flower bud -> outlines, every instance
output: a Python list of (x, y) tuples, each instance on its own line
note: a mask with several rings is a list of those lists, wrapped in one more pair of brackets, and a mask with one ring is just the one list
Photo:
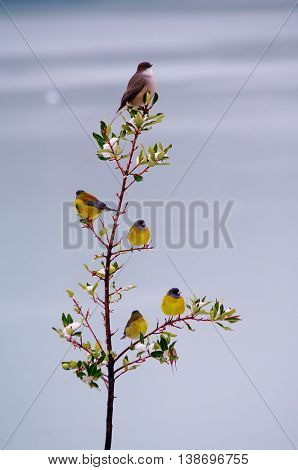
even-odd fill
[(71, 335), (82, 326), (81, 323), (77, 322), (75, 322), (68, 325), (68, 326), (63, 329), (62, 333), (65, 338), (70, 338)]
[(116, 152), (116, 148), (118, 143), (118, 139), (116, 137), (112, 137), (114, 138), (110, 139), (110, 143), (105, 143), (103, 147), (104, 151), (105, 150), (113, 151), (114, 154)]
[(69, 370), (71, 369), (70, 362), (62, 362), (62, 368), (65, 370)]

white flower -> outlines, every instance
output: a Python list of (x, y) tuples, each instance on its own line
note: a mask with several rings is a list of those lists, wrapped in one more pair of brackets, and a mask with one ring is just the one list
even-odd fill
[(231, 312), (232, 308), (231, 309), (230, 307), (226, 309), (225, 312), (226, 313), (227, 313)]
[(113, 153), (115, 153), (118, 142), (118, 139), (116, 137), (112, 137), (114, 138), (110, 139), (110, 143), (108, 143), (104, 144), (103, 149), (106, 150), (113, 151)]
[(204, 307), (202, 306), (206, 305), (207, 302), (205, 301), (203, 302), (198, 302), (197, 305), (199, 308)]
[(135, 345), (135, 349), (141, 352), (145, 352), (146, 350), (146, 345), (141, 343), (139, 343)]
[(100, 270), (99, 270), (96, 272), (97, 274), (100, 278), (104, 278), (105, 276), (105, 269), (104, 268)]
[(75, 322), (70, 324), (62, 330), (62, 333), (65, 338), (70, 338), (75, 331), (79, 329), (82, 325), (82, 324), (78, 322)]
[(146, 352), (150, 353), (155, 350), (154, 345), (155, 347), (154, 343), (150, 344), (151, 343), (147, 344), (137, 343), (139, 344), (135, 345), (135, 349), (139, 351), (139, 352), (143, 352), (148, 351)]
[[(104, 278), (105, 276), (105, 269), (103, 268), (97, 271), (96, 270), (96, 274), (99, 276), (97, 277)], [(112, 265), (109, 270), (110, 275), (113, 275), (118, 268), (119, 270), (119, 267), (114, 267), (116, 266)]]
[(94, 286), (94, 285), (87, 284), (86, 289), (89, 293), (90, 292), (93, 290)]
[(155, 349), (155, 344), (154, 343), (149, 345), (148, 345), (147, 349), (149, 353), (153, 352)]
[(92, 376), (84, 376), (82, 379), (83, 382), (87, 384), (89, 384), (93, 381), (94, 377)]

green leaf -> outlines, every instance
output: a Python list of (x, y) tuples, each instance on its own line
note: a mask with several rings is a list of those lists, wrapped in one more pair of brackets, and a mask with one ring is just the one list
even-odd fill
[(143, 176), (142, 176), (138, 174), (135, 174), (133, 175), (136, 182), (139, 182), (143, 181)]
[(60, 329), (58, 329), (54, 327), (52, 327), (53, 331), (54, 331), (60, 336), (58, 337), (64, 338), (63, 333), (62, 335), (62, 330)]
[(239, 321), (241, 321), (241, 319), (237, 317), (231, 317), (227, 318), (224, 320), (230, 323), (235, 323)]
[(98, 384), (93, 381), (91, 382), (90, 382), (89, 386), (91, 387), (89, 388), (94, 388), (98, 389), (99, 388)]
[(98, 287), (99, 281), (97, 281), (93, 286), (91, 290), (88, 290), (88, 294), (92, 296), (93, 296), (95, 291), (96, 291), (97, 287)]
[(150, 107), (153, 107), (157, 101), (158, 101), (159, 97), (157, 93), (155, 93), (152, 101), (152, 106)]
[(162, 351), (166, 351), (168, 349), (168, 345), (167, 341), (164, 336), (161, 336), (160, 339), (159, 343), (162, 350)]
[(163, 356), (163, 351), (152, 351), (151, 353), (151, 357), (158, 359)]
[(76, 336), (81, 337), (82, 336), (82, 332), (76, 332), (72, 334), (72, 336)]
[(134, 123), (135, 125), (138, 129), (141, 128), (142, 125), (144, 121), (142, 117), (141, 113), (138, 113), (136, 117), (134, 119)]
[(223, 325), (219, 322), (214, 322), (221, 327), (223, 329), (227, 331), (233, 331), (231, 328)]
[(82, 380), (85, 375), (82, 371), (77, 370), (76, 373), (77, 377), (81, 379)]
[(104, 360), (108, 359), (105, 353), (102, 353), (101, 357), (98, 359), (98, 364), (101, 364)]
[(107, 125), (106, 130), (106, 135), (109, 137), (111, 133), (111, 126), (109, 125)]
[(148, 148), (148, 151), (150, 155), (152, 158), (153, 160), (155, 157), (155, 153), (152, 147), (150, 145)]
[(137, 287), (136, 285), (128, 285), (130, 286), (126, 286), (121, 289), (122, 292), (124, 292), (128, 291)]
[(164, 153), (167, 153), (169, 149), (170, 150), (172, 148), (172, 144), (171, 144), (164, 149)]
[(144, 94), (143, 101), (145, 105), (148, 105), (149, 104), (151, 100), (151, 96), (149, 91), (148, 91)]
[(95, 378), (97, 379), (101, 377), (103, 375), (101, 369), (97, 369), (94, 375)]
[(106, 129), (107, 127), (105, 122), (104, 121), (100, 121), (100, 125), (102, 136), (105, 142), (107, 140), (106, 137)]
[(105, 161), (109, 160), (110, 158), (111, 157), (106, 157), (101, 154), (98, 153), (97, 155), (100, 160)]
[(196, 331), (186, 322), (184, 322), (189, 330), (192, 331)]
[(92, 134), (95, 139), (97, 142), (100, 148), (102, 148), (105, 142), (105, 141), (100, 135), (95, 133), (94, 131), (93, 134)]
[(140, 334), (140, 343), (143, 344), (144, 344), (144, 336), (141, 332)]
[(105, 227), (103, 228), (99, 231), (99, 236), (102, 237), (106, 234), (108, 233), (108, 229)]
[(229, 317), (233, 315), (236, 311), (235, 307), (234, 309), (232, 309), (228, 312), (226, 312), (226, 317)]
[(62, 313), (62, 322), (64, 327), (66, 327), (68, 324), (67, 319), (64, 313)]

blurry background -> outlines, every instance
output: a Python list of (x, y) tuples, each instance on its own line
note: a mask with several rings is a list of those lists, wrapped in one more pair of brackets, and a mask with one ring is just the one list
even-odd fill
[[(61, 312), (71, 308), (64, 291), (87, 279), (81, 263), (89, 262), (95, 252), (85, 245), (79, 250), (62, 250), (62, 201), (72, 201), (75, 190), (83, 188), (104, 200), (112, 200), (118, 184), (105, 165), (97, 161), (95, 145), (89, 137), (101, 119), (111, 120), (129, 78), (141, 60), (153, 61), (160, 97), (156, 110), (167, 113), (165, 121), (148, 135), (148, 143), (160, 139), (166, 144), (173, 143), (172, 166), (154, 170), (141, 185), (135, 185), (130, 197), (138, 200), (221, 201), (235, 200), (229, 226), (235, 249), (220, 248), (169, 250), (164, 245), (155, 252), (133, 255), (119, 278), (122, 284), (137, 283), (140, 288), (127, 294), (114, 319), (114, 327), (123, 328), (132, 309), (138, 307), (154, 325), (163, 292), (177, 284), (187, 297), (190, 293), (182, 278), (200, 295), (223, 298), (226, 304), (236, 306), (243, 319), (232, 332), (218, 332), (210, 325), (203, 325), (196, 333), (182, 332), (178, 346), (180, 357), (177, 373), (153, 360), (119, 381), (116, 394), (113, 448), (119, 449), (292, 449), (298, 442), (296, 403), (298, 390), (297, 371), (297, 214), (297, 81), (298, 11), (292, 14), (210, 138), (197, 160), (173, 193), (180, 178), (225, 111), (289, 13), (294, 1), (279, 0), (153, 1), (149, 2), (125, 1), (5, 1), (0, 9), (1, 199), (3, 204), (1, 239), (2, 256), (1, 307), (1, 443), (9, 449), (101, 449), (104, 438), (106, 395), (92, 390), (58, 365), (67, 347), (49, 328), (60, 325)], [(43, 390), (17, 429), (16, 425), (43, 386)], [(157, 220), (162, 239), (164, 218), (161, 212)], [(67, 101), (56, 91), (50, 76)]]

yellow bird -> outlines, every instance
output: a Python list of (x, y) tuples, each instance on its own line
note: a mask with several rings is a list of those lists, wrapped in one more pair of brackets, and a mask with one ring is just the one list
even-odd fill
[(134, 339), (139, 339), (141, 332), (144, 336), (145, 335), (148, 327), (148, 324), (146, 320), (138, 310), (134, 310), (136, 311), (133, 311), (129, 320), (124, 330), (124, 336), (120, 339), (125, 339), (123, 338), (127, 337), (133, 340)]
[(129, 241), (132, 246), (144, 246), (148, 244), (150, 237), (150, 231), (146, 224), (144, 220), (137, 220), (130, 229), (127, 237)]
[(183, 297), (181, 297), (181, 294), (178, 288), (171, 288), (164, 297), (161, 306), (162, 310), (165, 315), (174, 316), (181, 315), (185, 310), (185, 302)]
[(74, 202), (75, 207), (78, 215), (81, 219), (86, 220), (93, 220), (97, 218), (103, 211), (116, 211), (110, 208), (104, 203), (100, 201), (93, 195), (89, 194), (82, 190), (78, 190), (76, 193), (76, 198)]

